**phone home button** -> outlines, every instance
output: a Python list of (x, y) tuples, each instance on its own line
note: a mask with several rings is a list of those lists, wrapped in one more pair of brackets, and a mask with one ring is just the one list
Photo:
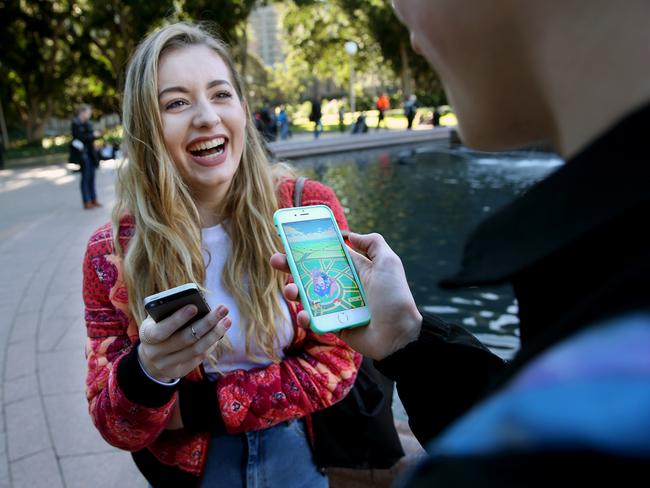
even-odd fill
[(347, 312), (340, 312), (338, 315), (338, 319), (340, 323), (346, 323), (350, 320), (349, 319)]

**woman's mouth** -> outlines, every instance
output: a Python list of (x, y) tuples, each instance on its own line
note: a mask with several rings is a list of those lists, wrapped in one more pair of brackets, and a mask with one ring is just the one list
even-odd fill
[(213, 165), (221, 163), (225, 158), (228, 141), (225, 137), (216, 137), (215, 138), (190, 144), (187, 148), (187, 150), (195, 161), (203, 165)]

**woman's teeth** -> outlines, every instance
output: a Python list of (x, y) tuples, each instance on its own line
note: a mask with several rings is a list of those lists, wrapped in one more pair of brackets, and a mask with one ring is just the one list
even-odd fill
[(208, 141), (204, 141), (196, 143), (191, 145), (188, 149), (193, 155), (200, 156), (205, 156), (224, 153), (225, 147), (225, 138), (220, 137)]

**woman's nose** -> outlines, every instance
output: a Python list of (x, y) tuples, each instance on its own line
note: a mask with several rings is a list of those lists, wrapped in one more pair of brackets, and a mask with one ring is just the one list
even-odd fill
[(207, 100), (199, 100), (196, 105), (196, 112), (193, 119), (193, 125), (196, 127), (211, 127), (216, 125), (222, 121), (215, 106)]

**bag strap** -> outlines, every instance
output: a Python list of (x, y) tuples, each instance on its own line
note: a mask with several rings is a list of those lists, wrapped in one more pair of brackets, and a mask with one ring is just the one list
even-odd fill
[(300, 207), (302, 202), (302, 194), (304, 185), (308, 178), (301, 176), (296, 179), (293, 195), (293, 201), (294, 207)]

